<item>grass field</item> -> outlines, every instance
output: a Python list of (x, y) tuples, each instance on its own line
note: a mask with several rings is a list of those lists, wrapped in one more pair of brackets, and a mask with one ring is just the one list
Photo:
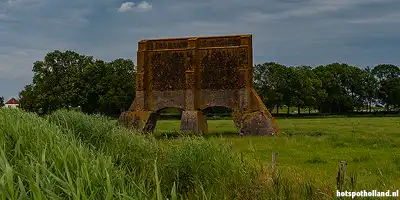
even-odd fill
[[(277, 159), (278, 168), (280, 172), (297, 178), (301, 181), (310, 181), (320, 186), (328, 185), (333, 186), (336, 182), (336, 175), (340, 160), (348, 162), (348, 170), (350, 174), (354, 174), (358, 185), (365, 185), (360, 188), (373, 187), (400, 189), (400, 118), (383, 118), (330, 118), (308, 119), (277, 119), (278, 123), (282, 131), (278, 137), (236, 137), (237, 132), (232, 120), (208, 120), (209, 134), (221, 133), (225, 137), (218, 139), (224, 142), (232, 144), (232, 149), (256, 160), (265, 165), (270, 165), (272, 152), (278, 152)], [(157, 122), (156, 132), (159, 134), (179, 129), (179, 120), (165, 120)]]
[[(163, 138), (163, 134), (179, 128), (179, 121), (158, 121), (156, 137), (135, 132), (115, 125), (115, 121), (101, 116), (90, 116), (74, 111), (58, 111), (48, 116), (42, 117), (12, 109), (0, 109), (0, 199), (185, 199), (331, 199), (335, 197), (336, 187), (335, 181), (336, 169), (340, 160), (348, 161), (348, 176), (354, 179), (343, 189), (352, 190), (395, 190), (400, 188), (400, 126), (398, 118), (343, 118), (309, 119), (278, 119), (282, 132), (277, 137), (237, 137), (232, 122), (228, 120), (208, 120), (210, 133), (203, 137), (190, 136)], [(278, 176), (273, 178), (270, 168), (271, 152), (277, 151)]]

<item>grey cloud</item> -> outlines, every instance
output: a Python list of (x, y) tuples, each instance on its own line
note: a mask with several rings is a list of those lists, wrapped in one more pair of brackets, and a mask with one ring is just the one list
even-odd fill
[(118, 10), (118, 12), (125, 12), (133, 10), (135, 4), (132, 2), (125, 2), (124, 4), (123, 2)]
[[(55, 49), (73, 49), (81, 53), (93, 56), (100, 59), (111, 60), (121, 57), (136, 60), (137, 41), (143, 39), (167, 37), (179, 37), (203, 35), (216, 35), (253, 33), (254, 63), (274, 61), (289, 65), (307, 64), (312, 65), (325, 64), (333, 62), (345, 62), (363, 67), (380, 63), (391, 63), (400, 65), (400, 40), (400, 17), (398, 13), (400, 2), (396, 0), (245, 0), (199, 0), (189, 1), (185, 0), (147, 1), (153, 6), (150, 12), (130, 12), (120, 13), (116, 12), (124, 1), (117, 2), (112, 0), (71, 0), (67, 1), (57, 0), (16, 0), (13, 5), (8, 5), (6, 0), (0, 0), (0, 12), (7, 16), (0, 18), (0, 83), (7, 77), (14, 77), (10, 81), (21, 89), (30, 82), (32, 63), (43, 58), (46, 53)], [(1, 88), (0, 95), (17, 94), (18, 90)], [(138, 6), (140, 1), (136, 1), (134, 6)]]
[(143, 1), (136, 5), (134, 2), (126, 2), (122, 3), (118, 10), (118, 12), (122, 12), (137, 11), (141, 12), (144, 11), (148, 11), (152, 9), (152, 5), (146, 1)]

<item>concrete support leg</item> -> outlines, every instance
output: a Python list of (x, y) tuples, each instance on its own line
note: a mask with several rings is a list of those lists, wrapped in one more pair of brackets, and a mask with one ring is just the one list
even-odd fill
[(130, 111), (128, 112), (123, 112), (119, 118), (119, 123), (129, 128), (133, 128), (140, 131), (149, 132), (153, 132), (154, 129), (156, 125), (157, 119), (157, 115), (155, 112), (149, 111)]
[(241, 135), (247, 136), (248, 135), (275, 135), (277, 131), (274, 124), (273, 125), (272, 119), (268, 117), (265, 113), (258, 111), (249, 113), (247, 112), (234, 111), (233, 114), (233, 119), (236, 127)]
[(208, 127), (206, 119), (204, 115), (201, 111), (183, 111), (182, 114), (180, 129), (182, 131), (192, 131), (196, 133), (205, 133), (208, 131)]

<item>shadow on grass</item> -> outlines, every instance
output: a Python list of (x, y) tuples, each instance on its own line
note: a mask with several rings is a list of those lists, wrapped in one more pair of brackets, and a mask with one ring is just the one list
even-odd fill
[(240, 135), (236, 132), (232, 132), (228, 131), (224, 132), (211, 132), (204, 134), (197, 134), (193, 132), (189, 132), (171, 131), (164, 131), (162, 132), (157, 132), (153, 133), (154, 137), (157, 139), (174, 139), (183, 137), (200, 136), (205, 137), (203, 138), (222, 137), (240, 137)]

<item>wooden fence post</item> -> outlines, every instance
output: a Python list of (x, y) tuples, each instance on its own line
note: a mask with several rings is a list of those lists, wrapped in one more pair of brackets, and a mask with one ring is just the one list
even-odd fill
[(346, 174), (346, 169), (347, 163), (344, 161), (340, 161), (340, 164), (338, 170), (337, 179), (336, 177), (337, 181), (337, 187), (339, 190), (343, 188), (345, 184)]
[(272, 167), (273, 179), (277, 178), (276, 177), (276, 155), (279, 153), (275, 152), (272, 152)]

